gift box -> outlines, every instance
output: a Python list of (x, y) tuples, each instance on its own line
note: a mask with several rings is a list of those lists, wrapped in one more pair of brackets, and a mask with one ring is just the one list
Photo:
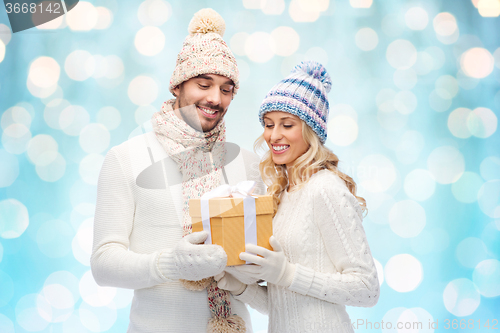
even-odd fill
[[(216, 244), (223, 247), (227, 255), (227, 266), (246, 264), (247, 263), (239, 258), (239, 254), (245, 251), (245, 243), (251, 243), (272, 250), (272, 248), (268, 242), (272, 232), (273, 198), (269, 195), (262, 195), (258, 196), (252, 196), (245, 198), (235, 198), (229, 197), (205, 199), (205, 203), (202, 202), (203, 199), (189, 199), (189, 211), (192, 222), (192, 231), (195, 232), (210, 229), (209, 237), (205, 243), (210, 244)], [(209, 213), (209, 225), (206, 218), (204, 227), (202, 209), (203, 205), (205, 213)]]

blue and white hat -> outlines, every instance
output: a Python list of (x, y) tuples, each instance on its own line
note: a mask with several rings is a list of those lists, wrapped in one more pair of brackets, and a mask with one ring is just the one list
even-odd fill
[(260, 122), (264, 127), (264, 122), (263, 118), (266, 113), (273, 111), (280, 111), (289, 113), (297, 116), (313, 129), (319, 137), (321, 142), (325, 143), (327, 136), (327, 125), (329, 109), (329, 105), (327, 95), (331, 88), (331, 79), (325, 68), (320, 63), (313, 61), (300, 62), (287, 77), (274, 86), (266, 96), (260, 108), (259, 115)]

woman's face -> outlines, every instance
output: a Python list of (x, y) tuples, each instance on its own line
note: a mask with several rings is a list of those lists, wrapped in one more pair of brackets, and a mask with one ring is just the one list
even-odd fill
[(276, 164), (280, 165), (284, 164), (288, 167), (292, 165), (296, 159), (307, 151), (309, 146), (304, 140), (302, 134), (302, 120), (298, 117), (289, 113), (278, 111), (273, 111), (265, 114), (264, 119), (265, 128), (264, 131), (264, 138), (271, 152), (273, 161)]

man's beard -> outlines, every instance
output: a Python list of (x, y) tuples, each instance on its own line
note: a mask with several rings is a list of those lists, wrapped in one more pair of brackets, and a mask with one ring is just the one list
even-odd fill
[(183, 100), (182, 95), (178, 97), (179, 99), (179, 111), (184, 121), (191, 127), (198, 131), (208, 132), (217, 126), (222, 119), (221, 116), (214, 125), (209, 128), (203, 128), (199, 113), (198, 107), (202, 107), (210, 109), (222, 114), (223, 111), (221, 107), (219, 106), (216, 107), (202, 104), (198, 102), (193, 104), (186, 103), (184, 104), (185, 100)]

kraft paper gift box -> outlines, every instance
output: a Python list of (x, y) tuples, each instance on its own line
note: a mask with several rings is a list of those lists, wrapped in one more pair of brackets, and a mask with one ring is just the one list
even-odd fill
[[(239, 254), (245, 251), (245, 243), (251, 243), (255, 244), (256, 237), (256, 245), (272, 250), (272, 248), (269, 243), (269, 239), (272, 234), (272, 226), (273, 204), (272, 196), (268, 195), (261, 195), (252, 197), (255, 198), (255, 218), (249, 215), (254, 215), (247, 211), (247, 230), (245, 224), (245, 209), (244, 198), (233, 198), (229, 197), (208, 199), (208, 204), (210, 223), (209, 227), (210, 229), (211, 243), (208, 238), (205, 244), (216, 244), (223, 247), (227, 255), (227, 266), (246, 264), (247, 263), (239, 258)], [(204, 230), (202, 215), (201, 211), (202, 207), (201, 199), (189, 199), (189, 211), (192, 222), (192, 231), (195, 232)]]

